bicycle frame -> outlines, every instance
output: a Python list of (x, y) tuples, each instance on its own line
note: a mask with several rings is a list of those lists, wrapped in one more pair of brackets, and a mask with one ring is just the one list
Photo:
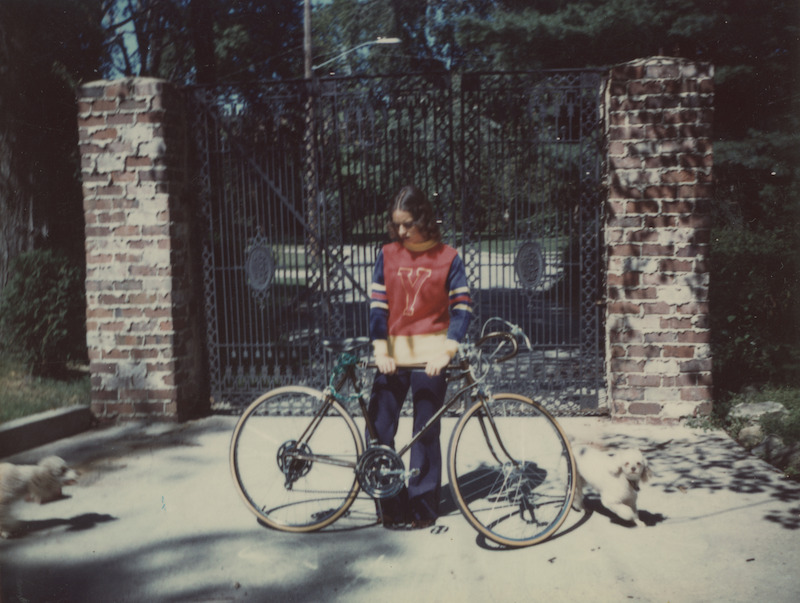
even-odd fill
[[(377, 445), (377, 435), (374, 425), (369, 416), (356, 373), (356, 368), (375, 369), (375, 364), (358, 360), (349, 354), (344, 353), (340, 355), (331, 379), (331, 383), (325, 391), (325, 401), (296, 442), (296, 445), (301, 446), (308, 441), (334, 401), (343, 398), (339, 394), (348, 383), (352, 384), (369, 436), (367, 448)], [(506, 458), (516, 466), (517, 462), (505, 448), (492, 415), (488, 410), (487, 403), (490, 398), (480, 387), (481, 379), (476, 378), (469, 358), (463, 357), (459, 362), (448, 367), (448, 371), (459, 371), (459, 374), (449, 380), (466, 380), (466, 385), (452, 395), (412, 438), (403, 447), (396, 451), (397, 457), (403, 457), (419, 439), (423, 437), (467, 392), (474, 390), (477, 398), (484, 406), (484, 417), (488, 419), (495, 441)], [(297, 460), (326, 463), (356, 469), (357, 463), (338, 460), (323, 455), (307, 454), (297, 452), (291, 457)], [(481, 338), (477, 346), (490, 339), (501, 337), (512, 345), (512, 352), (496, 360), (497, 364), (517, 355), (518, 347), (516, 339), (509, 332), (493, 332)], [(424, 370), (425, 365), (398, 366), (399, 369)], [(489, 434), (481, 421), (487, 443), (490, 442)], [(492, 454), (499, 461), (493, 449)], [(501, 342), (496, 351), (502, 346)]]

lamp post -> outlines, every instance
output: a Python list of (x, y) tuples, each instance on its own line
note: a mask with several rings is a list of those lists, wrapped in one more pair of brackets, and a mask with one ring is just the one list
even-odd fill
[[(377, 45), (392, 45), (399, 44), (401, 40), (395, 37), (381, 37), (359, 44), (336, 55), (316, 65), (312, 65), (311, 54), (310, 29), (310, 19), (307, 15), (304, 24), (306, 29), (305, 52), (305, 66), (308, 89), (305, 113), (306, 117), (305, 146), (306, 168), (306, 214), (310, 233), (310, 256), (314, 262), (321, 260), (321, 252), (320, 243), (317, 236), (319, 223), (318, 214), (318, 204), (316, 129), (315, 103), (314, 98), (318, 92), (317, 70), (361, 49)], [(307, 11), (310, 3), (306, 0)], [(321, 261), (317, 265), (322, 266)]]
[[(312, 295), (316, 299), (319, 310), (322, 314), (322, 324), (330, 324), (330, 306), (325, 295), (327, 275), (322, 246), (319, 211), (322, 206), (318, 184), (318, 151), (316, 141), (316, 114), (315, 97), (319, 94), (317, 70), (361, 49), (377, 45), (389, 45), (401, 43), (399, 38), (380, 37), (357, 45), (336, 55), (316, 65), (311, 64), (312, 51), (309, 24), (310, 20), (307, 15), (306, 21), (305, 64), (305, 76), (308, 93), (305, 111), (305, 187), (306, 215), (308, 231), (308, 252), (309, 262), (319, 274), (319, 278), (309, 283)], [(322, 360), (322, 352), (320, 347), (317, 352)]]
[(376, 45), (392, 45), (399, 44), (401, 40), (395, 37), (379, 37), (373, 40), (362, 43), (339, 54), (319, 64), (311, 66), (312, 72), (338, 60), (349, 54), (361, 49), (364, 48)]
[(311, 30), (311, 0), (304, 0), (304, 76), (306, 80), (312, 77), (312, 60), (313, 54)]

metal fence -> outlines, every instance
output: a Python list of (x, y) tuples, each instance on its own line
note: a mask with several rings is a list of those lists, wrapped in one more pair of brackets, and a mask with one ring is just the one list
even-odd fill
[(558, 413), (602, 411), (604, 397), (602, 299), (602, 175), (604, 152), (602, 121), (602, 72), (584, 70), (534, 73), (438, 74), (338, 78), (191, 89), (200, 201), (205, 227), (203, 252), (210, 376), (215, 409), (236, 409), (271, 387), (299, 382), (322, 388), (331, 363), (320, 343), (323, 338), (367, 335), (368, 328), (367, 292), (377, 251), (386, 240), (386, 208), (401, 185), (414, 183), (427, 192), (438, 211), (446, 241), (462, 253), (476, 306), (472, 337), (486, 319), (497, 316), (521, 326), (534, 347), (505, 365), (498, 379), (504, 390), (522, 392), (542, 400)]

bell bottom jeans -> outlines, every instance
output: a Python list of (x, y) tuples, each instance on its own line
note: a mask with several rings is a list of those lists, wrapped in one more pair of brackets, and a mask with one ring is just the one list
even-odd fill
[[(368, 413), (376, 429), (379, 444), (394, 447), (402, 407), (409, 389), (412, 393), (413, 407), (413, 435), (417, 434), (426, 423), (442, 406), (448, 384), (444, 374), (432, 377), (427, 376), (423, 370), (398, 369), (395, 375), (376, 374), (368, 409)], [(380, 507), (384, 519), (394, 522), (433, 519), (437, 519), (441, 488), (442, 460), (440, 440), (441, 425), (438, 421), (410, 449), (410, 470), (418, 469), (418, 474), (409, 478), (408, 486), (393, 498), (380, 500)]]

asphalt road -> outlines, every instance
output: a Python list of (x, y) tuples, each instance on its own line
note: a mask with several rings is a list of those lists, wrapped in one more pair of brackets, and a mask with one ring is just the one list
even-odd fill
[(395, 532), (376, 526), (372, 500), (360, 498), (350, 516), (322, 533), (299, 535), (281, 533), (259, 526), (237, 495), (228, 470), (227, 451), (234, 418), (212, 417), (183, 424), (128, 424), (86, 432), (12, 457), (13, 462), (34, 462), (48, 454), (59, 454), (82, 472), (77, 484), (64, 490), (68, 498), (44, 505), (23, 504), (18, 511), (27, 528), (22, 536), (0, 542), (0, 602), (274, 601), (279, 602), (513, 602), (517, 601), (800, 602), (800, 484), (785, 479), (769, 465), (746, 452), (723, 433), (686, 428), (611, 423), (603, 419), (567, 419), (562, 422), (570, 435), (616, 447), (644, 448), (656, 477), (639, 492), (644, 528), (621, 526), (595, 500), (586, 513), (572, 512), (559, 533), (546, 543), (525, 549), (503, 550), (482, 539), (456, 511), (443, 517), (431, 531)]

